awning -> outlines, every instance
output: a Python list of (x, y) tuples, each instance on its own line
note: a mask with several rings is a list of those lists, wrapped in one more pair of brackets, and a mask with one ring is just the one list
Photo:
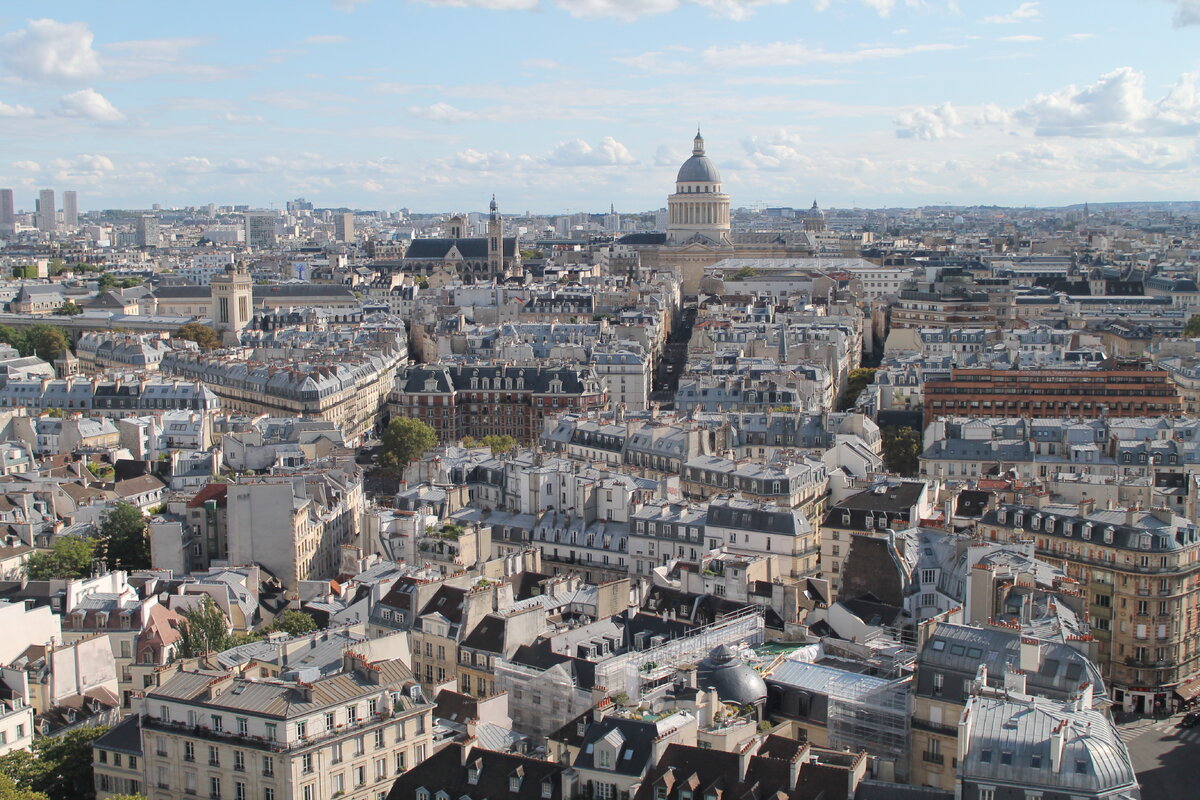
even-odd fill
[(1200, 694), (1200, 675), (1187, 681), (1180, 683), (1174, 690), (1177, 695), (1184, 701), (1190, 701)]

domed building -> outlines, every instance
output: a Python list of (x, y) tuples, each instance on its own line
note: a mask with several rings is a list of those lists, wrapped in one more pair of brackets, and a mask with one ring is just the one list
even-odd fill
[(704, 141), (699, 130), (694, 140), (693, 155), (681, 165), (676, 178), (676, 192), (668, 198), (668, 227), (666, 243), (677, 246), (693, 242), (719, 246), (731, 244), (730, 197), (722, 192), (721, 177), (716, 165), (705, 153)]
[(767, 685), (757, 671), (742, 661), (728, 645), (720, 645), (712, 650), (697, 666), (697, 684), (699, 688), (707, 690), (711, 688), (715, 690), (721, 702), (736, 704), (740, 706), (753, 705), (761, 705), (767, 698)]
[(644, 269), (673, 269), (680, 275), (684, 295), (696, 296), (706, 268), (726, 258), (792, 258), (813, 256), (815, 248), (805, 232), (747, 231), (732, 234), (731, 197), (724, 193), (721, 175), (717, 165), (706, 153), (705, 141), (698, 130), (693, 142), (692, 154), (680, 167), (676, 176), (674, 193), (667, 197), (667, 231), (655, 233), (632, 233), (617, 239), (612, 255)]

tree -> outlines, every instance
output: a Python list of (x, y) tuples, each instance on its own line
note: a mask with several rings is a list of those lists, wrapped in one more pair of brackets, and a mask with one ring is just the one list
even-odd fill
[(8, 325), (0, 325), (0, 341), (13, 347), (22, 352), (27, 345), (26, 337), (24, 333)]
[(843, 408), (853, 408), (858, 397), (866, 387), (873, 382), (876, 370), (872, 368), (856, 368), (849, 373), (843, 404)]
[(209, 350), (220, 347), (221, 343), (220, 337), (212, 327), (193, 322), (181, 326), (175, 333), (175, 337), (195, 342), (202, 350)]
[(1200, 337), (1200, 313), (1191, 317), (1186, 324), (1183, 330), (1183, 338), (1195, 338)]
[[(111, 729), (106, 726), (76, 728), (58, 736), (36, 738), (30, 751), (15, 750), (0, 757), (0, 773), (13, 783), (18, 793), (10, 795), (19, 800), (39, 800), (43, 797), (53, 800), (75, 800), (79, 798), (94, 796), (94, 778), (92, 764), (93, 742)], [(8, 796), (0, 790), (0, 800), (8, 800)]]
[(64, 316), (73, 316), (83, 314), (83, 309), (72, 300), (68, 299), (54, 312), (55, 315)]
[(754, 277), (757, 273), (753, 267), (747, 266), (743, 266), (737, 270), (731, 275), (731, 279), (736, 280), (745, 280), (749, 278)]
[(517, 443), (515, 439), (509, 435), (489, 435), (484, 437), (480, 442), (483, 446), (489, 447), (494, 455), (510, 452), (516, 449)]
[(176, 658), (187, 658), (199, 656), (211, 651), (221, 651), (227, 649), (231, 640), (227, 618), (209, 595), (204, 595), (200, 605), (184, 612), (184, 620), (180, 625), (179, 631), (181, 636), (176, 654)]
[(381, 469), (386, 473), (399, 477), (410, 462), (421, 456), (425, 451), (437, 445), (437, 435), (432, 427), (420, 420), (409, 418), (394, 418), (382, 434), (382, 447), (378, 462)]
[(314, 631), (318, 629), (316, 622), (312, 616), (304, 612), (293, 610), (287, 610), (277, 617), (270, 627), (270, 631), (280, 631), (295, 636)]
[(890, 471), (906, 476), (916, 476), (919, 470), (919, 458), (921, 451), (921, 436), (914, 428), (907, 426), (891, 426), (882, 429), (882, 444), (885, 467)]
[(62, 536), (53, 541), (49, 550), (38, 551), (30, 555), (25, 568), (29, 580), (48, 580), (54, 578), (83, 578), (91, 574), (92, 563), (95, 557), (96, 543), (94, 539), (76, 536)]
[(149, 541), (146, 520), (140, 508), (130, 503), (122, 501), (118, 503), (101, 517), (99, 536), (104, 544), (104, 553), (110, 567), (126, 570), (147, 569), (151, 566)]
[(57, 327), (43, 324), (36, 324), (28, 330), (26, 337), (27, 352), (23, 355), (35, 355), (45, 361), (52, 362), (69, 350), (70, 346), (69, 339), (63, 330)]

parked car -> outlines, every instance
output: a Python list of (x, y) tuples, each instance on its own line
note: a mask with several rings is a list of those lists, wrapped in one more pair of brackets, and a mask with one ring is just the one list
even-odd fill
[(1196, 726), (1200, 721), (1200, 711), (1191, 711), (1184, 715), (1179, 724), (1180, 727), (1188, 728)]

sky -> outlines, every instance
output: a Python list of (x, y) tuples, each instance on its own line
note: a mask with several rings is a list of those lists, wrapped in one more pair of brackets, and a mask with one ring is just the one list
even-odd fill
[(17, 207), (31, 209), (37, 189), (77, 190), (81, 209), (230, 204), (275, 207), (302, 196), (322, 207), (420, 211), (483, 210), (493, 194), (506, 212), (643, 211), (662, 207), (698, 125), (735, 206), (781, 205), (863, 208), (936, 204), (1060, 205), (1087, 201), (1200, 200), (1200, 0), (349, 0), (211, 0), (195, 3), (6, 0), (0, 8), (0, 187), (14, 187)]

